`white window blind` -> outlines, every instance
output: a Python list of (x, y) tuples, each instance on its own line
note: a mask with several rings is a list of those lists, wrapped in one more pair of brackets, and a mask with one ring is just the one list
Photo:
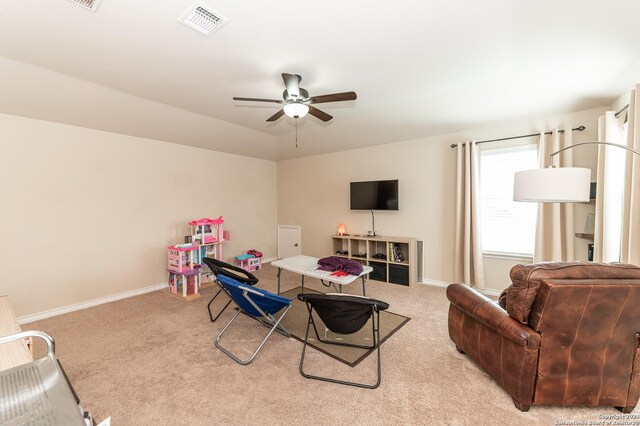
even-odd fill
[(537, 161), (537, 145), (524, 145), (515, 147), (492, 149), (482, 149), (481, 154), (480, 177), (482, 228), (482, 244), (483, 252), (510, 255), (532, 256), (534, 251), (536, 222), (538, 203), (513, 202), (513, 192), (514, 172), (538, 168)]

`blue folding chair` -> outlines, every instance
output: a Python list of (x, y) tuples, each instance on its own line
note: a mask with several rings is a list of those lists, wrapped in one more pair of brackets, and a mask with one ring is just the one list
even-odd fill
[[(253, 285), (257, 284), (258, 280), (253, 274), (241, 268), (213, 258), (204, 257), (203, 261), (211, 270), (216, 277), (216, 281), (219, 275), (225, 275), (236, 280), (239, 283), (253, 286)], [(230, 299), (217, 314), (214, 318), (210, 307), (214, 301), (222, 291), (221, 288), (208, 303), (207, 307), (211, 322), (215, 322), (231, 303)]]
[[(277, 331), (289, 338), (291, 334), (279, 324), (291, 307), (291, 299), (283, 297), (262, 289), (245, 285), (226, 275), (220, 274), (217, 277), (216, 282), (238, 307), (238, 311), (215, 339), (215, 346), (235, 361), (242, 365), (246, 365), (253, 361), (253, 360), (274, 331)], [(221, 345), (220, 340), (229, 327), (233, 324), (241, 313), (243, 313), (265, 325), (270, 329), (267, 335), (248, 359), (242, 360)], [(284, 309), (284, 310), (277, 319), (273, 315)]]

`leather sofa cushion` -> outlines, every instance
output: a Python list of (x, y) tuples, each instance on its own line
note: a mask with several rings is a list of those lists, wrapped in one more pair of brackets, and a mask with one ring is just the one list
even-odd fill
[(628, 264), (614, 263), (609, 264), (589, 262), (546, 262), (542, 263), (523, 265), (515, 265), (511, 270), (510, 275), (512, 282), (511, 286), (506, 290), (506, 310), (511, 317), (524, 324), (528, 323), (530, 314), (542, 282), (548, 279), (577, 280), (600, 279), (640, 279), (640, 267)]

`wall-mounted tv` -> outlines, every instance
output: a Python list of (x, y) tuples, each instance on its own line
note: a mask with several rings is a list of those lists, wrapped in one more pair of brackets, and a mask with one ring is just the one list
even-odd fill
[(350, 210), (399, 210), (398, 195), (398, 179), (394, 180), (373, 181), (357, 182), (350, 182)]

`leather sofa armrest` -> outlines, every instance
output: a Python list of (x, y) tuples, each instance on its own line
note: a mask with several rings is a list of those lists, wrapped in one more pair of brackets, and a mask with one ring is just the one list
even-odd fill
[(465, 313), (514, 343), (529, 349), (537, 349), (540, 344), (540, 335), (528, 326), (522, 324), (509, 316), (507, 312), (496, 303), (467, 285), (455, 283), (448, 286), (446, 291), (447, 297), (451, 303)]

